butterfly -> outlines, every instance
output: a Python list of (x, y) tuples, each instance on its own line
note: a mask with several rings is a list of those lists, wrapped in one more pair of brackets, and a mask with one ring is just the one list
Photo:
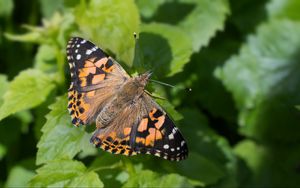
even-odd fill
[(96, 121), (96, 129), (90, 141), (97, 147), (114, 154), (121, 154), (129, 156), (140, 154), (149, 154), (173, 161), (178, 161), (186, 158), (188, 154), (187, 144), (180, 132), (166, 113), (151, 97), (148, 92), (145, 91), (145, 87), (151, 75), (151, 72), (147, 72), (135, 77), (130, 77), (118, 63), (90, 41), (77, 37), (72, 37), (67, 44), (67, 57), (70, 68), (71, 80), (70, 88), (68, 90), (68, 110), (71, 116), (72, 124), (76, 126), (91, 124)]

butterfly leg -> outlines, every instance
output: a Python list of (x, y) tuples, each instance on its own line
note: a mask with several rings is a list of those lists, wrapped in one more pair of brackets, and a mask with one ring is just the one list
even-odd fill
[(101, 139), (100, 139), (96, 136), (99, 135), (100, 131), (100, 129), (96, 129), (96, 130), (90, 140), (90, 143), (94, 144), (97, 148), (98, 147), (100, 146), (102, 142)]

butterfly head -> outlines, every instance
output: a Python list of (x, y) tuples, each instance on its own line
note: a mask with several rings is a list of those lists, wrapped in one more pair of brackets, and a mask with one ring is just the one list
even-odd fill
[(152, 72), (150, 71), (148, 71), (136, 77), (136, 81), (143, 87), (145, 87), (148, 81), (152, 74)]

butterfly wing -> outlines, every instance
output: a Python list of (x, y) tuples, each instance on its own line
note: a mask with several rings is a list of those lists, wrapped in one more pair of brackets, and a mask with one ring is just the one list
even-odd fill
[(112, 122), (110, 126), (103, 128), (98, 128), (91, 139), (91, 142), (100, 147), (106, 151), (116, 154), (130, 155), (143, 154), (149, 154), (164, 158), (165, 159), (178, 161), (186, 158), (188, 154), (188, 150), (186, 142), (178, 129), (166, 113), (151, 97), (144, 93), (138, 102), (127, 106), (117, 118)]
[(68, 109), (72, 118), (72, 122), (75, 126), (79, 126), (81, 124), (88, 124), (95, 120), (96, 113), (102, 108), (106, 101), (110, 99), (112, 96), (126, 80), (130, 77), (119, 64), (112, 58), (107, 55), (99, 48), (91, 42), (78, 37), (74, 37), (69, 40), (67, 47), (67, 58), (69, 63), (71, 76), (71, 84), (68, 93)]

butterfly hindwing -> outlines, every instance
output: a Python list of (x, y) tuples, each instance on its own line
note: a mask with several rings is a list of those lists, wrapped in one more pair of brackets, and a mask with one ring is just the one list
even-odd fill
[(115, 154), (122, 154), (128, 156), (135, 155), (137, 154), (130, 145), (130, 139), (131, 127), (127, 127), (123, 129), (123, 132), (120, 132), (112, 131), (108, 133), (107, 134), (102, 132), (103, 130), (98, 128), (92, 137), (90, 141), (92, 143), (97, 147), (99, 147), (108, 152)]
[(174, 160), (178, 161), (186, 158), (188, 153), (187, 145), (180, 132), (166, 113), (145, 93), (138, 104), (129, 106), (111, 123), (111, 126), (103, 128), (98, 128), (91, 139), (92, 143), (106, 151), (116, 154), (130, 155), (143, 154), (150, 154), (170, 160)]
[(68, 97), (69, 101), (68, 105), (68, 109), (72, 118), (72, 123), (77, 126), (81, 124), (87, 124), (94, 119), (95, 115), (105, 100), (110, 98), (116, 88), (124, 82), (124, 79), (129, 77), (119, 64), (115, 62), (112, 58), (108, 56), (99, 48), (91, 42), (78, 37), (74, 37), (69, 40), (67, 47), (67, 58), (69, 63), (71, 76), (71, 84), (68, 93)]
[(140, 121), (137, 126), (135, 135), (135, 139), (133, 139), (131, 144), (134, 149), (137, 153), (151, 154), (165, 159), (178, 161), (186, 158), (188, 154), (188, 150), (186, 142), (178, 129), (170, 118), (162, 108), (157, 104), (146, 94), (144, 96), (145, 105), (147, 109), (147, 113)]

